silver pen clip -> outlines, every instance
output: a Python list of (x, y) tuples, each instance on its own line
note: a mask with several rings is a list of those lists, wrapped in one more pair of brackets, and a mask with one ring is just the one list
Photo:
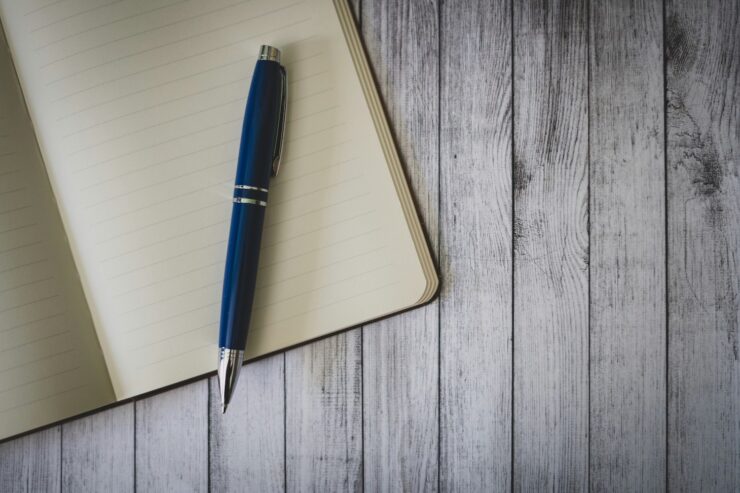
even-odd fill
[(276, 143), (274, 156), (272, 166), (272, 177), (277, 176), (280, 167), (280, 163), (283, 152), (284, 139), (286, 122), (287, 106), (287, 88), (287, 76), (285, 67), (281, 65), (282, 81), (282, 95), (278, 133), (278, 139)]

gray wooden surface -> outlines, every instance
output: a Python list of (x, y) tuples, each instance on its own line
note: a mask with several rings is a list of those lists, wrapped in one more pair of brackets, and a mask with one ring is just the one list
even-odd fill
[(451, 0), (435, 1), (357, 0), (353, 6), (444, 283), (438, 300), (425, 307), (248, 365), (228, 416), (219, 415), (215, 381), (205, 380), (0, 444), (0, 491), (540, 491), (740, 491), (740, 175), (740, 1)]

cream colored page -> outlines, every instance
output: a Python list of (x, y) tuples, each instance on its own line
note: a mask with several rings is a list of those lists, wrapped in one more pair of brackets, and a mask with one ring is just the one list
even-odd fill
[(62, 419), (113, 402), (114, 397), (82, 291), (38, 151), (29, 119), (25, 110), (4, 39), (0, 30), (0, 439)]
[(84, 0), (18, 2), (0, 0), (17, 63), (93, 314), (118, 398), (124, 398), (215, 369), (217, 332), (226, 242), (239, 133), (252, 68), (260, 43), (281, 47), (289, 79), (288, 123), (284, 158), (280, 175), (272, 181), (248, 356), (253, 357), (395, 311), (416, 303), (424, 289), (425, 281), (331, 0), (182, 1), (178, 0), (113, 2)]

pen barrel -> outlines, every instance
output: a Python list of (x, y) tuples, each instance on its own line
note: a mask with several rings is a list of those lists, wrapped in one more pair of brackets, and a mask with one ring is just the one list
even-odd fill
[(283, 102), (285, 93), (285, 70), (278, 62), (269, 60), (258, 60), (255, 66), (244, 116), (237, 166), (231, 222), (224, 278), (219, 339), (219, 347), (240, 350), (245, 349), (251, 317), (256, 287), (260, 247), (270, 178), (273, 172), (273, 165), (279, 153), (281, 135)]
[(231, 227), (228, 246), (224, 281), (219, 342), (219, 347), (242, 350), (245, 348), (252, 311), (256, 286), (260, 248), (265, 212), (265, 206), (248, 202), (235, 202), (232, 209)]
[(285, 70), (279, 63), (267, 60), (259, 60), (255, 66), (244, 116), (237, 166), (236, 184), (267, 188), (269, 180), (273, 173), (273, 164), (279, 153), (282, 119), (282, 107), (285, 91)]

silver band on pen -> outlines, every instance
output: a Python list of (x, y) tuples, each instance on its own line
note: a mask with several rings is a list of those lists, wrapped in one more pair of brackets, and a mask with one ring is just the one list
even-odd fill
[(268, 189), (263, 188), (261, 187), (257, 187), (246, 185), (235, 185), (234, 187), (235, 189), (244, 190), (251, 190), (258, 191), (266, 193), (268, 193)]
[(267, 202), (259, 200), (249, 198), (241, 197), (234, 197), (233, 200), (234, 203), (245, 204), (259, 205), (260, 206), (265, 207), (267, 206)]

